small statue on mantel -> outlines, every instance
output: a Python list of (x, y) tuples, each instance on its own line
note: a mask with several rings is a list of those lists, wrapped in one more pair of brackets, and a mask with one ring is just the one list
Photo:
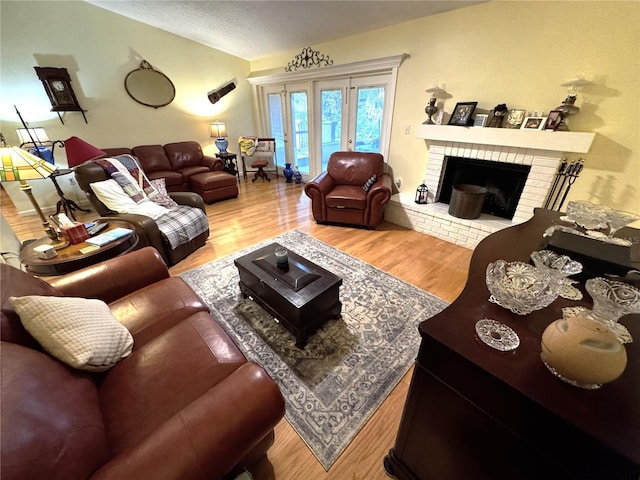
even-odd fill
[(493, 114), (488, 125), (488, 127), (498, 128), (502, 128), (502, 125), (505, 117), (508, 112), (507, 104), (500, 104), (494, 107)]

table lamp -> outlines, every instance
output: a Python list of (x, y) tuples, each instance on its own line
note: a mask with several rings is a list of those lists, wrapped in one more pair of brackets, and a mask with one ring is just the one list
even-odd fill
[(574, 104), (576, 102), (578, 90), (582, 87), (592, 85), (593, 82), (580, 78), (575, 79), (561, 84), (561, 86), (568, 87), (568, 95), (559, 107), (558, 105), (555, 110), (560, 110), (562, 113), (562, 119), (556, 130), (563, 131), (567, 131), (569, 130), (565, 119), (569, 116), (579, 114), (580, 108)]
[(75, 167), (87, 161), (93, 160), (105, 156), (107, 153), (75, 136), (72, 136), (64, 142), (66, 151), (67, 161), (69, 168)]
[(426, 92), (431, 94), (428, 105), (425, 109), (425, 113), (427, 113), (427, 120), (422, 124), (436, 124), (432, 117), (438, 112), (438, 107), (436, 104), (437, 99), (444, 99), (451, 98), (451, 95), (443, 89), (437, 86), (435, 86), (425, 90)]
[(59, 236), (55, 229), (50, 224), (43, 213), (32, 192), (32, 187), (25, 181), (31, 179), (48, 178), (57, 168), (53, 165), (48, 164), (45, 160), (34, 155), (18, 147), (10, 147), (6, 145), (2, 136), (0, 136), (0, 181), (20, 181), (20, 189), (26, 194), (40, 218), (44, 229), (51, 241), (51, 245), (57, 250), (67, 246), (68, 242)]
[(227, 153), (228, 142), (226, 139), (227, 135), (225, 123), (221, 121), (215, 121), (210, 124), (210, 138), (216, 138), (215, 144), (220, 153)]

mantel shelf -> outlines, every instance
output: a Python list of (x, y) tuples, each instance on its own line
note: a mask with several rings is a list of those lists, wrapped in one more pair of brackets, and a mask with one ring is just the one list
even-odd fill
[(580, 132), (541, 130), (529, 130), (498, 128), (491, 128), (469, 127), (442, 125), (418, 125), (416, 137), (430, 141), (505, 146), (561, 152), (585, 153), (589, 151), (596, 134), (589, 132)]

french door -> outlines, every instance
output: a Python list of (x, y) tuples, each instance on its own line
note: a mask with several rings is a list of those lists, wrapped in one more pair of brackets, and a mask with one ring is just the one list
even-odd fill
[(276, 139), (276, 153), (279, 164), (289, 163), (298, 167), (306, 181), (325, 170), (330, 154), (339, 150), (369, 151), (378, 152), (388, 158), (393, 107), (398, 67), (407, 55), (401, 55), (351, 64), (319, 69), (315, 72), (300, 72), (272, 75), (247, 79), (257, 88), (261, 116), (262, 130)]
[(276, 140), (276, 157), (281, 165), (288, 163), (298, 167), (303, 176), (310, 176), (310, 143), (309, 120), (310, 116), (309, 101), (309, 82), (302, 82), (294, 84), (266, 86), (263, 90), (263, 100), (266, 105), (267, 120), (269, 133)]
[(316, 158), (320, 161), (314, 163), (317, 173), (325, 170), (331, 153), (342, 150), (369, 152), (383, 152), (389, 138), (388, 133), (391, 121), (391, 108), (387, 104), (387, 92), (390, 75), (371, 75), (334, 80), (316, 81), (314, 90), (319, 128), (316, 137)]

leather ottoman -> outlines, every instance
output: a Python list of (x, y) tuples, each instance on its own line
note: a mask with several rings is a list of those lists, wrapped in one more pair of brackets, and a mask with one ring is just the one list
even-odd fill
[(200, 195), (206, 203), (211, 203), (220, 200), (231, 198), (236, 198), (239, 194), (236, 176), (220, 171), (210, 171), (201, 173), (191, 176), (189, 180), (192, 191)]

